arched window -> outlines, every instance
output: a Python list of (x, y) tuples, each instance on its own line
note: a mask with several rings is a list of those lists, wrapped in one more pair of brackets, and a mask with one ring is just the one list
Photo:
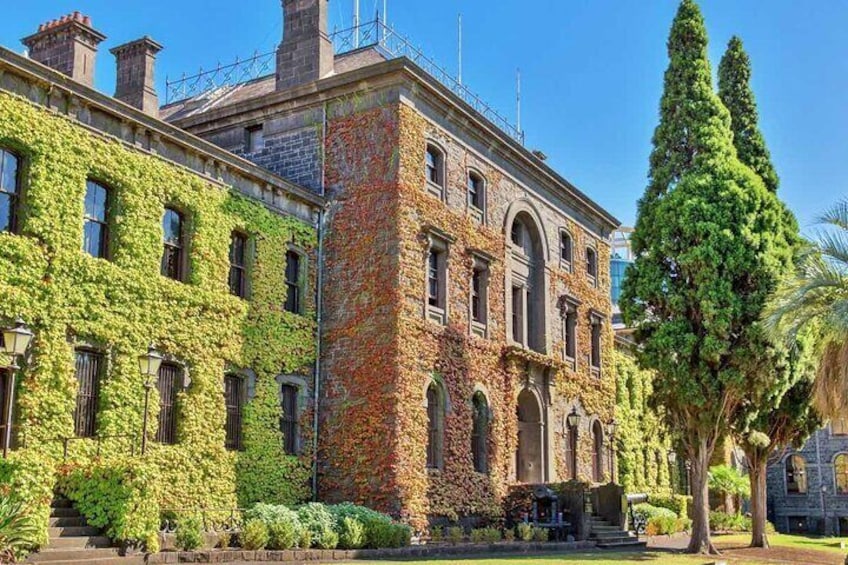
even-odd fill
[(516, 459), (517, 467), (517, 481), (524, 483), (539, 483), (543, 481), (542, 466), (543, 441), (542, 430), (542, 409), (536, 395), (528, 389), (523, 389), (517, 399), (518, 438), (517, 455)]
[(301, 282), (302, 278), (301, 271), (301, 256), (296, 252), (291, 250), (286, 253), (286, 265), (285, 278), (287, 293), (286, 297), (285, 310), (292, 313), (301, 314)]
[(526, 212), (520, 212), (513, 220), (510, 230), (510, 236), (513, 246), (511, 264), (511, 318), (512, 341), (544, 354), (546, 347), (545, 320), (546, 300), (544, 289), (544, 278), (545, 258), (540, 231), (532, 216)]
[(478, 391), (472, 396), (472, 404), (473, 408), (472, 415), (473, 419), (472, 426), (472, 450), (474, 470), (481, 473), (488, 473), (488, 446), (489, 412), (488, 403), (485, 396), (482, 392)]
[(426, 392), (428, 425), (427, 458), (426, 464), (428, 468), (439, 469), (443, 467), (444, 418), (445, 412), (445, 400), (440, 386), (436, 382), (431, 382)]
[(836, 456), (834, 460), (834, 466), (835, 486), (836, 494), (840, 495), (844, 495), (848, 494), (848, 454), (843, 453)]
[(787, 494), (807, 494), (806, 462), (802, 456), (794, 454), (786, 458), (785, 465), (785, 473)]
[(171, 208), (166, 208), (164, 213), (162, 222), (163, 234), (163, 251), (161, 263), (161, 274), (169, 278), (180, 281), (184, 280), (184, 246), (185, 248), (183, 217), (181, 213)]
[(94, 257), (106, 258), (108, 253), (108, 242), (109, 236), (108, 215), (110, 204), (110, 195), (108, 189), (94, 181), (88, 180), (86, 188), (84, 218), (83, 251)]
[(560, 260), (566, 267), (570, 269), (573, 259), (573, 240), (571, 234), (563, 229), (560, 233)]
[(602, 482), (604, 478), (603, 459), (604, 442), (602, 425), (597, 419), (593, 424), (592, 428), (593, 440), (593, 478), (594, 482), (598, 483)]
[(593, 248), (587, 246), (586, 253), (586, 268), (587, 274), (592, 284), (596, 283), (598, 274), (598, 270), (597, 251)]
[(224, 378), (224, 393), (226, 413), (226, 419), (225, 423), (226, 437), (225, 445), (227, 449), (234, 450), (242, 450), (242, 411), (245, 401), (246, 391), (244, 380), (241, 376), (233, 374), (227, 374)]
[(18, 232), (18, 218), (20, 191), (20, 165), (19, 158), (8, 150), (0, 148), (0, 231), (6, 231), (14, 233)]
[(283, 435), (283, 445), (285, 453), (290, 455), (294, 455), (298, 453), (299, 434), (298, 411), (298, 388), (292, 384), (282, 384), (280, 391), (281, 412), (280, 421), (280, 428)]
[(440, 199), (444, 199), (445, 175), (444, 169), (445, 167), (444, 154), (435, 144), (428, 144), (426, 149), (425, 166), (425, 172), (428, 190)]

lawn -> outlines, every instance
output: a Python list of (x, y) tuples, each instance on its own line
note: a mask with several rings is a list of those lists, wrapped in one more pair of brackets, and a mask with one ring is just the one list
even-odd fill
[[(747, 548), (750, 538), (745, 534), (713, 537), (724, 554), (718, 557), (689, 556), (671, 550), (655, 549), (638, 552), (618, 552), (599, 550), (562, 553), (557, 555), (519, 556), (510, 555), (470, 558), (444, 558), (422, 561), (379, 561), (372, 565), (408, 565), (412, 563), (425, 563), (429, 565), (576, 565), (587, 563), (598, 565), (619, 565), (623, 563), (643, 563), (653, 565), (706, 565), (722, 559), (730, 565), (774, 565), (778, 564), (841, 565), (848, 550), (840, 549), (840, 541), (848, 541), (835, 538), (818, 538), (784, 535), (770, 535), (772, 547), (769, 551)], [(657, 538), (658, 543), (663, 544), (663, 538)]]

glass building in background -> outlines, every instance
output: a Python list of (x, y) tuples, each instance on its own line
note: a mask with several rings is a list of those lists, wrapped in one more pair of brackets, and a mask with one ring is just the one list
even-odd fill
[(634, 228), (621, 227), (613, 233), (612, 239), (610, 272), (611, 274), (611, 298), (613, 305), (613, 327), (617, 329), (623, 327), (623, 322), (619, 306), (618, 305), (623, 281), (626, 269), (632, 263), (634, 259), (630, 243), (630, 238)]

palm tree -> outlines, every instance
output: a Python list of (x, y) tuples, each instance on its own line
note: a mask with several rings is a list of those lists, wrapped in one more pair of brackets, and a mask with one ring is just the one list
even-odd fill
[(796, 272), (775, 294), (766, 313), (765, 326), (777, 337), (792, 345), (800, 334), (810, 333), (817, 345), (818, 368), (815, 389), (815, 404), (822, 415), (832, 417), (848, 407), (848, 198), (835, 205), (819, 218), (820, 228), (801, 255)]

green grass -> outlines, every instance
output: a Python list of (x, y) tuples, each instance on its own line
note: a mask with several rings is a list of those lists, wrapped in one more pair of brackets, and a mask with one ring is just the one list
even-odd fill
[[(641, 552), (614, 552), (597, 550), (591, 551), (567, 552), (555, 555), (541, 555), (537, 556), (509, 555), (500, 556), (443, 558), (419, 561), (385, 561), (373, 562), (373, 565), (408, 565), (412, 563), (425, 563), (429, 565), (577, 565), (588, 563), (595, 565), (619, 565), (623, 563), (641, 563), (653, 565), (705, 565), (714, 563), (717, 559), (726, 560), (729, 565), (773, 565), (780, 561), (762, 561), (735, 557), (726, 554), (720, 557), (689, 556), (668, 551), (652, 550)], [(820, 538), (775, 534), (769, 537), (774, 553), (774, 560), (781, 559), (780, 548), (790, 548), (808, 551), (819, 551), (826, 555), (845, 555), (848, 551), (840, 549), (840, 541), (848, 541), (837, 538)], [(750, 534), (736, 534), (732, 535), (713, 536), (714, 541), (722, 548), (742, 548), (748, 546), (750, 539)]]

